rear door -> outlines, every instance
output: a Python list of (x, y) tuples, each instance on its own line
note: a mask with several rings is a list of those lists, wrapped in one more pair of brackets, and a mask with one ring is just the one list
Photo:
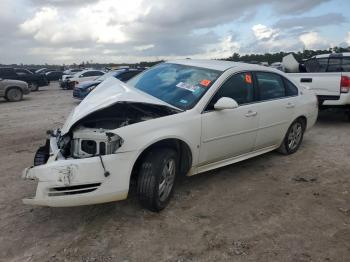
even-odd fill
[(259, 124), (255, 146), (255, 150), (277, 145), (279, 144), (285, 135), (293, 119), (297, 102), (298, 90), (296, 86), (284, 77), (278, 74), (270, 72), (255, 72), (254, 74), (258, 89), (258, 97), (259, 103), (257, 103), (257, 112), (259, 116)]

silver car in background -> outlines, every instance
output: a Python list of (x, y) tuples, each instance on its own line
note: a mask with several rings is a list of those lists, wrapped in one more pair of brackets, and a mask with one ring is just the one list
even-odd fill
[(7, 101), (11, 102), (15, 102), (19, 101), (23, 99), (23, 95), (29, 94), (30, 90), (27, 83), (23, 81), (6, 79), (1, 79), (0, 77), (0, 97), (4, 97)]

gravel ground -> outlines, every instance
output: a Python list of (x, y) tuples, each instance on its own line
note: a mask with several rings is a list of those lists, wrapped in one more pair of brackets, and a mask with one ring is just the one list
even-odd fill
[(350, 124), (342, 114), (337, 112), (322, 112), (316, 126), (305, 135), (304, 143), (297, 153), (286, 157), (274, 152), (197, 176), (183, 179), (177, 186), (175, 195), (167, 209), (158, 214), (142, 210), (134, 196), (125, 201), (100, 205), (70, 208), (55, 208), (24, 206), (20, 200), (35, 193), (35, 182), (20, 180), (21, 170), (31, 165), (35, 149), (45, 141), (45, 130), (61, 126), (69, 112), (77, 103), (72, 98), (71, 91), (60, 90), (55, 83), (25, 97), (24, 102), (10, 103), (0, 99), (0, 261), (350, 261)]

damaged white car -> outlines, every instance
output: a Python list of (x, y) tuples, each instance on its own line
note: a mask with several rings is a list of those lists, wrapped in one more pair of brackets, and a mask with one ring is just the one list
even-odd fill
[(159, 211), (167, 205), (173, 193), (176, 178), (182, 175), (193, 175), (240, 161), (277, 149), (284, 154), (290, 154), (297, 151), (302, 141), (304, 132), (315, 123), (318, 111), (316, 97), (313, 92), (296, 85), (281, 71), (261, 66), (221, 61), (187, 60), (167, 62), (157, 65), (132, 79), (127, 83), (123, 83), (113, 78), (108, 79), (98, 86), (70, 115), (62, 128), (48, 132), (47, 144), (40, 148), (35, 155), (34, 166), (24, 170), (23, 175), (24, 179), (36, 179), (38, 183), (35, 197), (22, 200), (27, 204), (53, 206), (72, 206), (93, 204), (126, 199), (131, 186), (135, 186), (139, 200), (144, 207), (154, 211)]

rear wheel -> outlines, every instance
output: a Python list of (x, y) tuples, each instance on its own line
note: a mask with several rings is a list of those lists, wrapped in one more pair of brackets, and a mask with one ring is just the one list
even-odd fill
[(14, 102), (15, 102), (19, 101), (23, 99), (23, 93), (21, 89), (17, 88), (10, 88), (6, 93), (6, 97), (5, 97), (7, 101)]
[(31, 91), (38, 91), (39, 87), (37, 83), (33, 82), (29, 84), (29, 87)]
[(149, 210), (158, 212), (166, 207), (171, 198), (173, 193), (176, 176), (178, 172), (178, 156), (175, 150), (168, 148), (161, 149), (155, 149), (149, 152), (144, 158), (139, 171), (137, 186), (137, 192), (141, 205)]
[(305, 129), (305, 121), (301, 118), (294, 121), (289, 128), (281, 145), (278, 149), (277, 151), (283, 154), (287, 155), (295, 153), (299, 148), (302, 142)]

